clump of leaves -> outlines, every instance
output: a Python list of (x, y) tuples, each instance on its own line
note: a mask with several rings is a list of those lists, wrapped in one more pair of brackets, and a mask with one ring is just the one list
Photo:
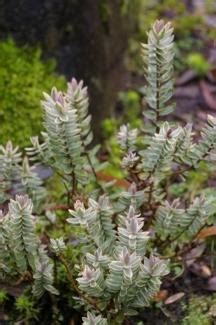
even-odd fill
[(37, 319), (37, 310), (34, 305), (34, 301), (31, 300), (31, 298), (24, 294), (21, 294), (16, 300), (15, 305), (16, 309), (18, 312), (20, 319), (24, 320), (25, 322), (31, 319)]
[[(183, 255), (191, 250), (201, 229), (213, 221), (216, 210), (214, 201), (208, 190), (206, 195), (200, 190), (190, 199), (184, 197), (176, 198), (170, 189), (175, 178), (180, 183), (187, 179), (189, 171), (199, 170), (201, 161), (210, 165), (215, 161), (216, 139), (216, 119), (210, 115), (198, 141), (194, 141), (192, 124), (182, 125), (162, 120), (175, 108), (172, 102), (173, 83), (174, 35), (171, 24), (156, 20), (148, 34), (148, 42), (142, 45), (142, 55), (144, 63), (144, 72), (147, 83), (145, 94), (147, 108), (144, 112), (147, 129), (133, 129), (128, 125), (122, 125), (117, 136), (121, 155), (121, 170), (125, 180), (120, 189), (112, 182), (103, 181), (99, 176), (105, 165), (97, 159), (98, 147), (89, 148), (92, 138), (90, 123), (91, 118), (88, 112), (88, 93), (82, 82), (71, 79), (65, 93), (53, 88), (50, 94), (44, 93), (44, 98), (41, 103), (44, 113), (44, 126), (45, 130), (42, 134), (43, 142), (36, 137), (31, 139), (32, 146), (26, 149), (30, 162), (40, 162), (51, 167), (65, 187), (65, 193), (59, 203), (44, 202), (41, 198), (42, 185), (35, 177), (31, 168), (18, 149), (13, 147), (11, 143), (1, 148), (0, 165), (4, 172), (1, 193), (4, 210), (1, 214), (0, 225), (0, 263), (1, 279), (6, 283), (8, 281), (27, 282), (36, 300), (43, 298), (46, 291), (58, 301), (59, 290), (67, 283), (73, 294), (75, 308), (83, 307), (88, 315), (82, 319), (84, 324), (111, 324), (122, 323), (126, 317), (136, 314), (140, 308), (151, 306), (165, 277), (184, 263)], [(22, 192), (15, 196), (8, 189), (8, 184), (13, 184), (12, 180), (18, 180), (23, 185)], [(42, 221), (33, 216), (33, 202), (38, 205), (35, 213), (39, 212), (43, 221), (46, 217), (47, 226), (34, 227)], [(78, 255), (71, 253), (77, 245), (80, 249)], [(61, 283), (63, 269), (65, 276)], [(36, 229), (45, 229), (38, 233)], [(74, 266), (74, 255), (77, 262)], [(76, 239), (75, 230), (79, 235)]]

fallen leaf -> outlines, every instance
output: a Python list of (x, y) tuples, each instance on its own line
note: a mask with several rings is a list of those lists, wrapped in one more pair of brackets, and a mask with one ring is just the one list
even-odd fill
[(97, 173), (97, 178), (102, 181), (110, 182), (113, 181), (115, 182), (115, 186), (126, 189), (130, 186), (130, 183), (123, 179), (117, 179), (110, 175), (106, 174), (102, 172), (97, 172), (96, 175)]
[(197, 234), (196, 239), (198, 240), (203, 239), (210, 236), (216, 235), (216, 226), (209, 226), (211, 227), (207, 227), (203, 229)]
[(171, 304), (181, 299), (185, 294), (184, 292), (180, 292), (178, 293), (177, 293), (169, 297), (165, 300), (164, 304), (169, 305), (167, 304)]
[(161, 290), (157, 293), (156, 293), (154, 297), (154, 301), (158, 302), (163, 301), (167, 298), (168, 294), (168, 290), (162, 289), (164, 290)]
[(197, 258), (199, 258), (203, 253), (206, 247), (206, 244), (204, 243), (201, 244), (192, 249), (191, 250), (190, 252), (185, 255), (184, 260), (187, 267), (193, 264)]

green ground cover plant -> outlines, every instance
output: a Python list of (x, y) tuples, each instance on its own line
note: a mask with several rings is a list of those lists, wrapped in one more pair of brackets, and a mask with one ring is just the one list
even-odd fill
[(214, 324), (216, 315), (216, 299), (215, 295), (210, 296), (208, 297), (204, 296), (192, 295), (189, 300), (187, 307), (185, 304), (184, 309), (186, 310), (186, 314), (184, 318), (181, 323), (183, 325), (190, 325), (194, 324), (201, 325), (209, 325)]
[(42, 116), (39, 103), (42, 91), (50, 91), (54, 83), (58, 88), (63, 89), (66, 83), (63, 77), (58, 76), (54, 71), (55, 69), (55, 64), (53, 60), (49, 60), (44, 63), (41, 58), (41, 50), (28, 47), (19, 47), (11, 40), (0, 41), (0, 115), (1, 127), (0, 134), (1, 142), (4, 143), (9, 140), (11, 140), (17, 145), (24, 147), (28, 142), (29, 137), (37, 134), (41, 131), (42, 121)]
[[(213, 188), (200, 189), (190, 197), (186, 195), (177, 195), (173, 188), (173, 184), (184, 184), (192, 171), (202, 169), (204, 163), (214, 168), (216, 141), (216, 118), (209, 116), (198, 141), (194, 139), (192, 124), (181, 125), (177, 123), (164, 121), (165, 117), (175, 109), (172, 101), (173, 87), (174, 35), (172, 25), (161, 20), (155, 22), (148, 33), (147, 43), (142, 44), (142, 55), (146, 80), (145, 97), (148, 106), (144, 113), (145, 128), (132, 128), (128, 125), (121, 125), (117, 138), (121, 154), (120, 168), (126, 185), (120, 188), (113, 182), (102, 181), (99, 175), (108, 166), (99, 160), (98, 155), (99, 146), (91, 147), (92, 135), (88, 110), (88, 92), (83, 83), (72, 79), (65, 92), (53, 88), (50, 94), (45, 93), (42, 102), (44, 131), (41, 140), (37, 137), (31, 138), (31, 145), (26, 150), (24, 154), (10, 142), (0, 148), (1, 187), (0, 246), (0, 276), (3, 293), (4, 312), (7, 319), (31, 321), (35, 319), (45, 322), (43, 310), (47, 310), (47, 300), (51, 306), (49, 322), (66, 322), (77, 309), (83, 316), (83, 324), (123, 324), (127, 318), (138, 314), (139, 310), (150, 307), (159, 291), (162, 283), (170, 277), (175, 277), (181, 268), (183, 273), (183, 258), (197, 242), (197, 234), (205, 227), (214, 223), (216, 205)], [(56, 184), (61, 182), (64, 192), (53, 200), (35, 171), (38, 163), (51, 167)], [(14, 298), (10, 285), (20, 287), (22, 294)], [(7, 299), (14, 301), (7, 307)]]

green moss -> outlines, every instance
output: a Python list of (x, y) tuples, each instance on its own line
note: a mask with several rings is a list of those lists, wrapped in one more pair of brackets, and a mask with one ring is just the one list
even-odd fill
[(40, 107), (40, 100), (42, 96), (42, 91), (49, 91), (54, 84), (61, 89), (65, 86), (65, 81), (63, 77), (58, 76), (54, 73), (55, 65), (54, 61), (50, 60), (42, 63), (40, 50), (26, 47), (18, 48), (12, 40), (8, 40), (0, 43), (0, 119), (1, 123), (0, 132), (1, 143), (5, 143), (9, 139), (22, 147), (29, 143), (29, 137), (37, 134), (40, 132), (41, 128), (42, 115)]
[(210, 69), (210, 65), (206, 59), (204, 58), (202, 54), (194, 52), (189, 54), (186, 61), (187, 61), (188, 66), (195, 71), (196, 71), (199, 76), (204, 76)]
[(21, 294), (16, 300), (15, 305), (16, 309), (20, 315), (21, 316), (26, 320), (33, 319), (31, 318), (36, 318), (37, 313), (38, 313), (34, 306), (34, 302), (31, 299), (31, 298), (24, 294)]
[(216, 304), (216, 297), (215, 295), (209, 296), (197, 296), (193, 295), (189, 300), (188, 305), (184, 307), (186, 311), (186, 315), (183, 320), (182, 319), (181, 325), (208, 325), (215, 324), (216, 318), (215, 319), (216, 313), (215, 314)]
[(140, 121), (141, 108), (140, 101), (141, 101), (140, 96), (137, 91), (133, 90), (127, 90), (129, 91), (121, 92), (120, 92), (119, 96), (119, 100), (120, 100), (124, 108), (124, 118), (127, 122), (129, 119), (130, 123), (130, 126), (133, 128), (140, 127), (142, 123), (141, 119)]

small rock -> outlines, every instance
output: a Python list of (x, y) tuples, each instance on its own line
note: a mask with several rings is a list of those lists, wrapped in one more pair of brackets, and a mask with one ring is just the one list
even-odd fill
[(200, 263), (196, 262), (198, 263), (193, 263), (193, 265), (191, 265), (190, 271), (194, 274), (202, 278), (210, 278), (212, 274), (212, 272), (210, 268), (206, 265), (202, 263)]

